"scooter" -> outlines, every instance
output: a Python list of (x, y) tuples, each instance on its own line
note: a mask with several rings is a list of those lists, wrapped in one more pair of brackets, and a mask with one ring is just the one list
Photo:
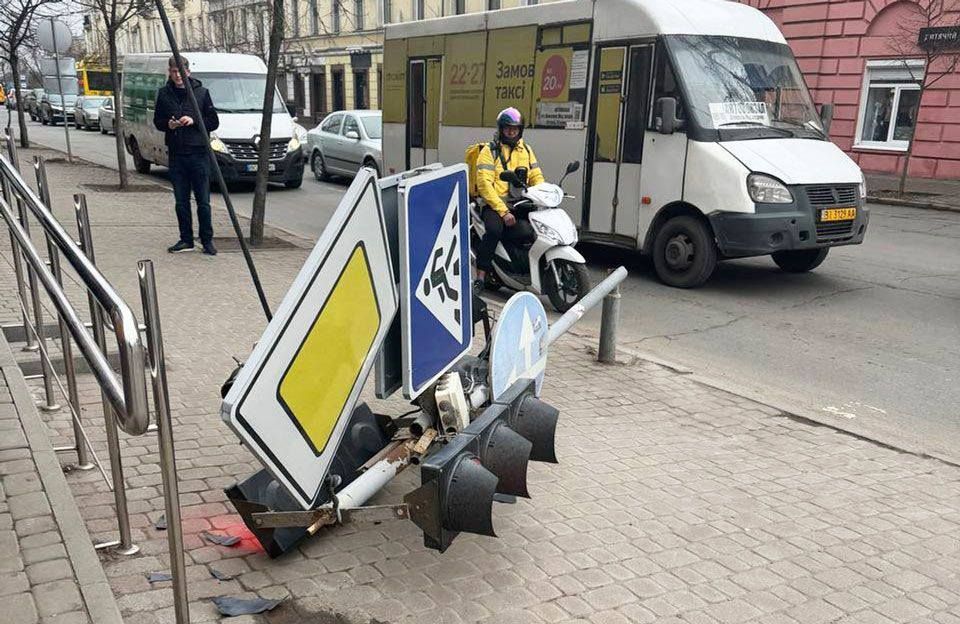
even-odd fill
[[(520, 194), (520, 199), (513, 203), (512, 211), (518, 220), (525, 219), (529, 221), (536, 236), (532, 243), (518, 245), (501, 241), (497, 246), (493, 262), (493, 270), (486, 273), (485, 288), (495, 291), (505, 286), (516, 291), (527, 290), (537, 295), (546, 294), (552, 306), (559, 312), (566, 312), (590, 290), (589, 274), (584, 257), (574, 248), (578, 238), (576, 227), (566, 212), (558, 207), (565, 198), (573, 198), (563, 192), (562, 185), (567, 176), (579, 169), (579, 161), (570, 162), (559, 184), (545, 183), (527, 187), (525, 168), (501, 172), (500, 179), (509, 183)], [(473, 201), (471, 205), (471, 241), (475, 249), (486, 231), (481, 216), (482, 202)]]

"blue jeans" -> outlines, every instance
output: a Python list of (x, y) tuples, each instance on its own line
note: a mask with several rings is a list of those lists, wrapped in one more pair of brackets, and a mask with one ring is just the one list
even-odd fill
[(180, 241), (192, 245), (193, 241), (193, 228), (190, 195), (192, 190), (197, 206), (197, 214), (200, 240), (202, 244), (212, 243), (213, 234), (211, 215), (209, 181), (209, 155), (205, 152), (187, 153), (171, 155), (169, 169), (175, 196), (175, 209), (179, 227)]

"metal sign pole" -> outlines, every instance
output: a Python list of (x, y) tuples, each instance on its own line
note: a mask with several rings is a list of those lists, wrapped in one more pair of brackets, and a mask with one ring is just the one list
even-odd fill
[(59, 63), (59, 51), (58, 38), (56, 37), (55, 22), (54, 18), (50, 16), (50, 25), (53, 36), (54, 59), (56, 66), (56, 73), (58, 88), (60, 94), (67, 153), (68, 162), (72, 163), (72, 153), (67, 118), (67, 106), (65, 96), (62, 85), (61, 73)]
[[(10, 237), (14, 260), (14, 265), (20, 299), (23, 304), (22, 316), (26, 342), (23, 351), (36, 351), (39, 347), (28, 328), (28, 313), (30, 302), (27, 297), (20, 251), (14, 235), (11, 229)], [(7, 152), (10, 164), (15, 170), (19, 171), (19, 162), (15, 139), (9, 126), (6, 131)], [(14, 203), (13, 198), (15, 194), (18, 209), (22, 202), (20, 196), (16, 195), (8, 180), (4, 177), (4, 184), (8, 194), (8, 202), (12, 207)]]

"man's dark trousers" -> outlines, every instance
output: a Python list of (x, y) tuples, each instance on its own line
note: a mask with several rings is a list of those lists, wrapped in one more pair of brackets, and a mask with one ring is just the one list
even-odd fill
[(209, 154), (204, 151), (190, 151), (171, 154), (170, 173), (174, 188), (176, 214), (179, 226), (181, 242), (193, 245), (193, 228), (190, 195), (192, 190), (196, 202), (200, 242), (205, 245), (212, 242), (213, 234), (211, 215), (209, 183)]

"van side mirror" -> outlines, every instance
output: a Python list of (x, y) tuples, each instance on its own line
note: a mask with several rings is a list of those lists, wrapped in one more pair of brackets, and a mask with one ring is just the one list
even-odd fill
[(826, 103), (821, 105), (820, 112), (820, 120), (825, 133), (829, 135), (829, 133), (832, 122), (834, 111), (834, 105), (831, 103)]
[(662, 134), (667, 135), (673, 134), (680, 126), (680, 120), (676, 118), (677, 102), (674, 97), (661, 97), (656, 102), (656, 109), (658, 113), (655, 121), (657, 130)]

